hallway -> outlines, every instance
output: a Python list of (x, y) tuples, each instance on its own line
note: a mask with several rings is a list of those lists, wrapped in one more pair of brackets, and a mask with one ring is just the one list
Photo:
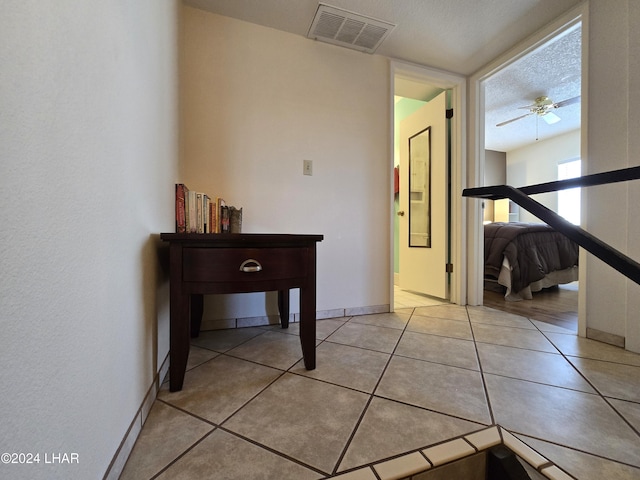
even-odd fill
[(484, 307), (433, 305), (399, 309), (394, 313), (321, 320), (317, 322), (317, 369), (309, 372), (302, 367), (297, 323), (284, 330), (275, 326), (203, 332), (193, 341), (183, 391), (170, 393), (165, 382), (122, 474), (121, 479), (321, 479), (342, 474), (344, 480), (394, 478), (413, 460), (436, 465), (425, 449), (451, 439), (468, 441), (474, 432), (509, 432), (540, 455), (578, 479), (599, 480), (605, 478), (630, 479), (640, 478), (640, 355), (576, 336), (574, 332), (548, 323)]

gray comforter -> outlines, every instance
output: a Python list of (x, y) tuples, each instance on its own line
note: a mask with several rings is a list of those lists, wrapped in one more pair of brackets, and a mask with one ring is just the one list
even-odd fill
[(485, 241), (484, 246), (485, 268), (485, 274), (497, 278), (503, 261), (503, 255), (507, 258), (512, 268), (512, 291), (518, 292), (533, 282), (540, 280), (550, 272), (569, 268), (578, 264), (578, 245), (546, 224), (508, 223), (498, 223), (485, 224)]

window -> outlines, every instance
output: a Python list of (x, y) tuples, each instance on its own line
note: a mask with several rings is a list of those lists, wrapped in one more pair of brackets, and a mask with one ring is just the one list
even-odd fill
[[(570, 222), (576, 225), (580, 224), (580, 187), (558, 191), (558, 214)], [(579, 177), (581, 176), (581, 159), (572, 159), (558, 164), (558, 180), (562, 180)]]

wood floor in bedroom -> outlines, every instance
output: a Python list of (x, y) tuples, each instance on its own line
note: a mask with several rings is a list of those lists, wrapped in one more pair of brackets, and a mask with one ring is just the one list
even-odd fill
[(524, 316), (533, 319), (560, 326), (577, 332), (578, 306), (578, 281), (570, 284), (564, 285), (534, 293), (532, 300), (525, 300), (517, 302), (506, 301), (501, 293), (484, 290), (484, 306)]

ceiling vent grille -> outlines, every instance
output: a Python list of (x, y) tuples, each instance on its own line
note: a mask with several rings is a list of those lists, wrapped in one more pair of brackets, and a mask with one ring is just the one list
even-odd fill
[(374, 53), (380, 45), (396, 25), (320, 3), (308, 33), (308, 38), (314, 39), (368, 53)]

